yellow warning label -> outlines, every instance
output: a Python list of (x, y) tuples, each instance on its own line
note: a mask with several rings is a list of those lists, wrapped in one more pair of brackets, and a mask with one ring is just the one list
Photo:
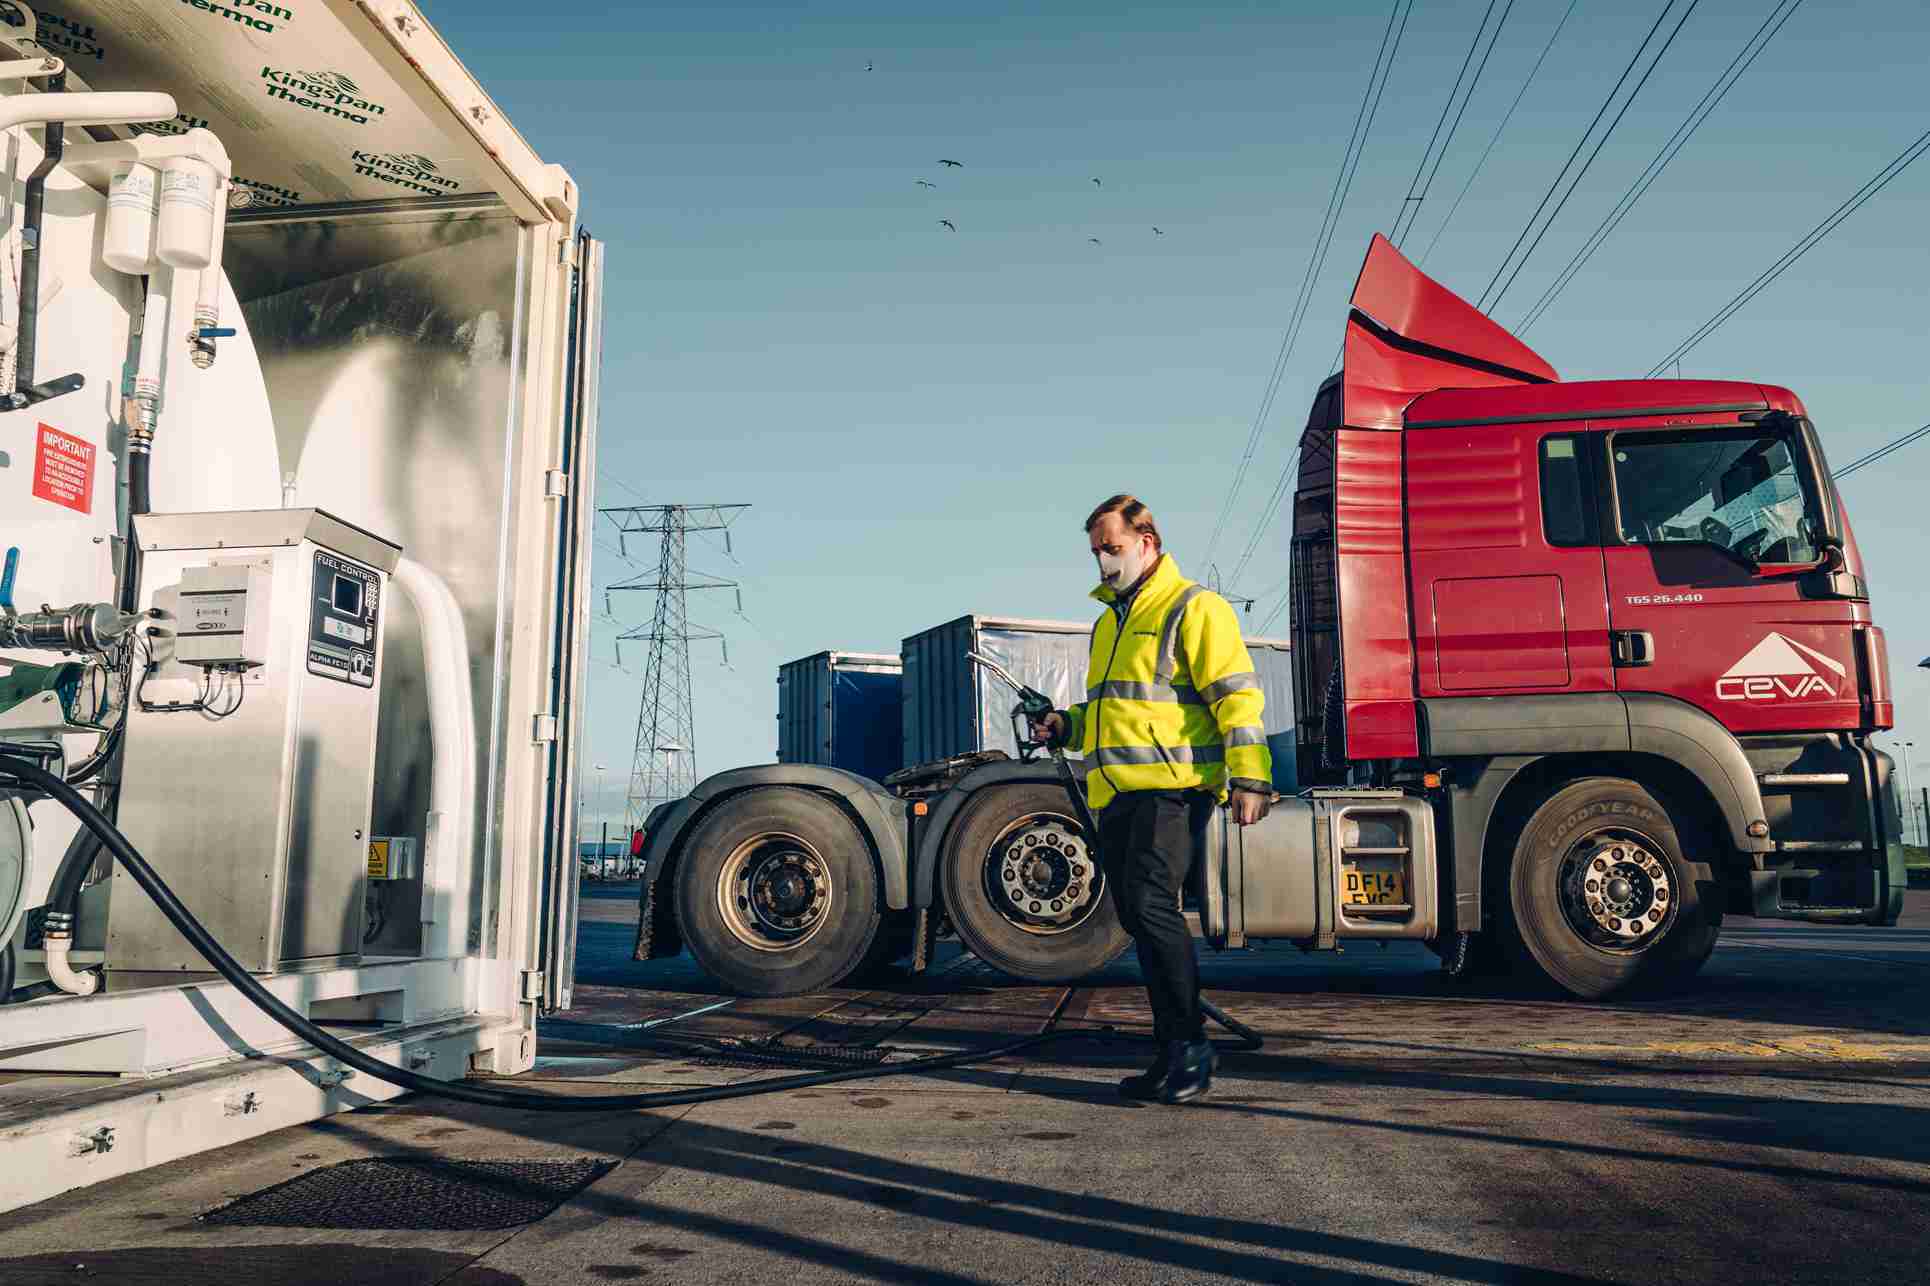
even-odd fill
[(389, 878), (390, 849), (391, 840), (386, 838), (369, 840), (367, 862), (367, 874), (369, 878), (380, 879)]

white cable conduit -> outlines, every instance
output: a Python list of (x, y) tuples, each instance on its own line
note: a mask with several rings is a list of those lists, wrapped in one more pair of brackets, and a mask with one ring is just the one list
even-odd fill
[(424, 957), (462, 955), (467, 949), (469, 898), (465, 878), (471, 866), (475, 799), (476, 744), (466, 629), (457, 603), (446, 583), (423, 565), (405, 557), (400, 560), (391, 580), (411, 599), (421, 624), (432, 743), (429, 814), (424, 839), (421, 920), (438, 926), (437, 934), (424, 933)]

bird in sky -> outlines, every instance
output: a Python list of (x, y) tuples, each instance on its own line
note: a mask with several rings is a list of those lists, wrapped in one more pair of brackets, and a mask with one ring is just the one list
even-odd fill
[(952, 232), (957, 232), (956, 226), (948, 219), (941, 219), (938, 222)]
[(937, 185), (921, 178), (916, 181), (919, 186), (929, 189), (934, 189)]
[(1152, 231), (1157, 235), (1164, 236), (1163, 231), (1156, 226), (1152, 226)]
[(940, 159), (938, 163), (942, 166), (958, 168), (962, 168), (962, 162), (951, 159)]
[(1093, 238), (1089, 237), (1088, 240), (1091, 244), (1098, 245), (1102, 245), (1102, 242), (1097, 238)]
[(1104, 187), (1100, 179), (1094, 176), (1091, 180), (1095, 187)]

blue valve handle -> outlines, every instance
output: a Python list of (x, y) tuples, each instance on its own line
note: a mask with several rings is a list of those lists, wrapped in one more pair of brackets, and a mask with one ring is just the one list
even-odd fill
[(208, 339), (232, 337), (236, 335), (236, 328), (230, 327), (208, 327), (196, 330), (193, 334), (193, 338), (200, 339)]
[(5, 556), (4, 571), (0, 571), (0, 609), (11, 611), (14, 607), (13, 593), (20, 557), (19, 547), (9, 547)]

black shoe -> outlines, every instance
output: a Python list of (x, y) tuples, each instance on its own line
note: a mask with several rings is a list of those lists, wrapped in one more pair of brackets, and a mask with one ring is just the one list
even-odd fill
[(1183, 1048), (1183, 1042), (1166, 1042), (1161, 1045), (1161, 1052), (1152, 1065), (1147, 1071), (1122, 1079), (1118, 1084), (1118, 1091), (1123, 1098), (1139, 1101), (1158, 1101), (1160, 1090), (1167, 1078), (1174, 1048)]
[(1158, 1091), (1159, 1101), (1169, 1104), (1181, 1104), (1201, 1098), (1209, 1091), (1217, 1058), (1211, 1043), (1203, 1039), (1195, 1041), (1171, 1043), (1169, 1057), (1170, 1068)]

